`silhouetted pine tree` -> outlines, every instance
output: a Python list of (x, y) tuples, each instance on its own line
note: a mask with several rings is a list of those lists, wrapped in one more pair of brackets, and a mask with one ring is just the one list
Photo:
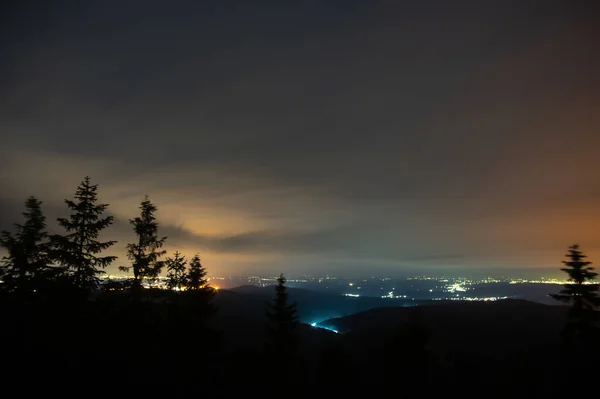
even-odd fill
[(167, 237), (158, 238), (158, 224), (154, 215), (158, 208), (149, 200), (147, 194), (140, 205), (141, 215), (129, 221), (133, 226), (138, 239), (138, 243), (131, 243), (127, 245), (127, 258), (132, 261), (132, 266), (128, 267), (121, 266), (120, 270), (128, 271), (132, 267), (134, 275), (134, 287), (140, 287), (144, 278), (153, 281), (157, 279), (164, 265), (164, 261), (159, 260), (167, 251), (161, 250)]
[(186, 268), (187, 262), (184, 255), (183, 257), (178, 251), (176, 251), (173, 258), (170, 257), (166, 259), (167, 275), (167, 285), (169, 289), (181, 290), (186, 284)]
[(593, 321), (595, 321), (597, 316), (595, 309), (600, 303), (600, 298), (598, 294), (599, 285), (589, 283), (596, 278), (597, 273), (593, 272), (594, 268), (589, 266), (592, 262), (584, 260), (588, 257), (579, 250), (579, 245), (571, 245), (566, 256), (569, 260), (563, 262), (567, 267), (560, 269), (568, 274), (570, 283), (566, 284), (559, 294), (550, 295), (555, 299), (572, 305), (569, 314), (569, 322), (564, 332), (568, 339), (572, 339), (578, 336), (586, 335), (594, 329)]
[(57, 262), (68, 270), (75, 286), (86, 291), (92, 290), (98, 287), (99, 281), (98, 275), (103, 274), (103, 270), (115, 260), (117, 256), (96, 256), (113, 245), (116, 241), (101, 242), (97, 240), (101, 231), (113, 223), (113, 216), (101, 217), (109, 205), (105, 204), (97, 204), (97, 184), (91, 184), (90, 179), (87, 175), (77, 188), (73, 200), (65, 200), (66, 205), (72, 212), (69, 218), (57, 218), (58, 223), (66, 230), (67, 235), (52, 235), (53, 248), (52, 255)]
[(217, 291), (208, 284), (206, 277), (207, 272), (201, 264), (200, 257), (196, 254), (191, 260), (189, 264), (189, 268), (185, 278), (187, 290), (182, 295), (186, 298), (188, 307), (190, 312), (187, 317), (191, 322), (201, 325), (210, 316), (215, 313), (216, 308), (212, 302), (213, 298)]
[(45, 219), (41, 208), (42, 202), (32, 196), (25, 201), (25, 211), (23, 215), (26, 221), (22, 224), (15, 224), (16, 231), (14, 235), (4, 230), (0, 239), (0, 246), (8, 250), (8, 256), (3, 257), (0, 272), (0, 276), (5, 283), (1, 286), (9, 292), (31, 293), (37, 291), (41, 282), (43, 272), (47, 269), (49, 262), (48, 253), (49, 247)]
[(277, 280), (278, 282), (275, 288), (275, 297), (271, 303), (267, 303), (267, 308), (266, 315), (268, 320), (267, 329), (268, 339), (266, 348), (268, 353), (274, 354), (278, 356), (288, 357), (295, 351), (297, 344), (297, 339), (295, 335), (295, 329), (298, 323), (296, 304), (288, 304), (288, 297), (285, 277), (281, 274)]
[(190, 262), (186, 280), (187, 288), (189, 290), (199, 290), (207, 286), (207, 281), (206, 277), (207, 273), (205, 268), (201, 265), (201, 261), (197, 253), (191, 260)]

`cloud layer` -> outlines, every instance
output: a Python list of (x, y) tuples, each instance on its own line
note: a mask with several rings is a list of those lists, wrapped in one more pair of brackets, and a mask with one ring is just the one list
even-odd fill
[(99, 0), (13, 9), (13, 23), (4, 26), (14, 40), (3, 45), (0, 104), (2, 140), (0, 148), (0, 229), (17, 220), (24, 198), (33, 194), (45, 201), (50, 220), (66, 212), (62, 204), (85, 174), (100, 184), (100, 195), (118, 221), (109, 233), (121, 241), (115, 252), (123, 258), (124, 243), (133, 239), (127, 219), (135, 216), (142, 196), (148, 193), (159, 208), (159, 218), (171, 250), (201, 253), (214, 274), (284, 271), (295, 273), (323, 269), (332, 272), (378, 269), (391, 272), (438, 267), (531, 267), (558, 264), (565, 246), (577, 241), (600, 257), (600, 240), (596, 231), (600, 221), (600, 180), (598, 174), (600, 61), (593, 38), (600, 37), (594, 2), (530, 1), (466, 1), (459, 4), (437, 1), (422, 3), (312, 1), (296, 5), (267, 2), (176, 2), (165, 7), (163, 2), (107, 2)]

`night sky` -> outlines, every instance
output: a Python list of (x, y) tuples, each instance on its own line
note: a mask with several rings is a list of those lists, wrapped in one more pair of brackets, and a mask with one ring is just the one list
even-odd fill
[(108, 272), (127, 262), (123, 248), (135, 239), (127, 219), (137, 216), (137, 208), (145, 193), (159, 206), (158, 216), (169, 254), (178, 249), (190, 256), (198, 251), (211, 275), (330, 272), (340, 274), (418, 271), (558, 267), (568, 244), (579, 243), (592, 259), (600, 262), (600, 16), (596, 1), (517, 0), (345, 1), (212, 1), (84, 0), (55, 2), (19, 1), (2, 10), (0, 72), (0, 230), (20, 220), (24, 198), (33, 194), (43, 201), (51, 229), (57, 216), (68, 215), (62, 200), (70, 198), (85, 174), (99, 185), (100, 202), (106, 202), (117, 221), (101, 238), (120, 240), (112, 252), (121, 257)]

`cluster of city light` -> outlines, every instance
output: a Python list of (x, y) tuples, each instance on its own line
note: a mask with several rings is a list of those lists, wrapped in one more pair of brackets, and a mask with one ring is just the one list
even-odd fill
[(415, 276), (406, 278), (408, 280), (420, 280), (431, 281), (431, 280), (435, 281), (439, 281), (440, 278), (439, 277), (421, 276)]
[(393, 299), (402, 298), (407, 298), (407, 295), (395, 295), (394, 291), (391, 291), (386, 295), (381, 296), (381, 298), (389, 298)]
[[(571, 284), (574, 282), (566, 280), (551, 279), (533, 280), (519, 279), (515, 279), (508, 282), (511, 284), (522, 284), (526, 283), (533, 284), (549, 284), (562, 285)], [(590, 284), (597, 284), (600, 282), (596, 281), (586, 281), (582, 283), (585, 285)]]
[(467, 288), (463, 287), (460, 283), (455, 283), (446, 287), (447, 292), (453, 293), (458, 292), (463, 292), (467, 291)]
[[(460, 277), (456, 278), (421, 276), (416, 276), (412, 277), (408, 277), (407, 280), (412, 280), (435, 281), (445, 283), (454, 282), (453, 286), (460, 285), (491, 284), (499, 283), (520, 284), (548, 284), (563, 285), (571, 283), (571, 281), (552, 278), (529, 279), (513, 278), (501, 278), (487, 277), (480, 279), (472, 279)], [(597, 281), (587, 281), (582, 284), (597, 284)]]
[(501, 280), (494, 278), (489, 277), (484, 279), (483, 279), (477, 282), (480, 283), (487, 284), (500, 283), (505, 282), (505, 280)]
[[(539, 283), (548, 284), (556, 284), (563, 285), (569, 283), (568, 281), (551, 278), (543, 278), (531, 280), (527, 279), (501, 277), (503, 278), (487, 277), (479, 279), (474, 279), (463, 277), (446, 277), (442, 276), (438, 277), (424, 276), (413, 276), (406, 279), (407, 280), (435, 281), (444, 283), (453, 282), (457, 282), (468, 285), (477, 284), (512, 283), (510, 284), (528, 283), (541, 284)], [(591, 284), (593, 283), (587, 282), (584, 284)]]
[[(470, 290), (469, 286), (480, 284), (493, 284), (498, 283), (521, 284), (544, 284), (563, 285), (573, 283), (568, 280), (542, 277), (540, 279), (502, 278), (487, 277), (479, 279), (473, 279), (462, 277), (453, 277), (441, 276), (437, 277), (427, 276), (412, 276), (405, 279), (407, 281), (433, 281), (441, 283), (441, 286), (434, 287), (436, 292), (439, 290), (453, 294)], [(331, 276), (327, 275), (323, 276), (314, 276), (305, 275), (294, 278), (288, 278), (287, 281), (291, 283), (308, 283), (312, 281), (322, 283), (333, 280), (339, 280), (339, 277)], [(270, 286), (276, 283), (277, 277), (271, 276), (262, 277), (254, 275), (255, 276), (244, 277), (250, 284), (263, 287)], [(152, 288), (167, 289), (167, 276), (160, 276), (153, 281), (142, 283), (147, 288)], [(130, 279), (130, 276), (105, 274), (99, 277), (105, 281), (111, 280), (116, 281)], [(361, 290), (360, 282), (367, 282), (367, 279), (354, 279), (346, 284), (356, 290)], [(407, 295), (397, 295), (392, 291), (385, 295), (381, 295), (381, 298), (407, 298)], [(378, 277), (372, 276), (370, 279), (380, 281), (390, 281), (394, 278), (386, 277)], [(228, 277), (211, 276), (207, 280), (227, 280)], [(343, 295), (353, 297), (359, 297), (359, 294), (351, 293)], [(593, 281), (588, 281), (583, 284), (596, 284), (599, 282)], [(428, 289), (429, 293), (434, 292), (434, 289)], [(382, 285), (381, 290), (385, 289)]]
[[(186, 286), (174, 287), (168, 287), (168, 278), (163, 276), (159, 276), (156, 280), (150, 281), (142, 281), (141, 287), (145, 288), (149, 288), (178, 291), (179, 292), (188, 290)], [(109, 280), (116, 281), (124, 281), (130, 279), (130, 277), (112, 276), (103, 276), (102, 279), (106, 280), (106, 284)], [(210, 284), (209, 286), (214, 289), (218, 291), (220, 287), (218, 285)], [(109, 288), (110, 291), (114, 291), (119, 289)], [(211, 279), (208, 277), (207, 281)]]
[[(404, 279), (408, 281), (434, 281), (442, 283), (455, 283), (463, 285), (500, 283), (506, 283), (517, 284), (521, 283), (546, 284), (556, 284), (561, 285), (568, 284), (570, 281), (542, 277), (539, 279), (526, 279), (502, 277), (503, 278), (487, 277), (479, 279), (474, 279), (463, 277), (452, 277), (440, 276), (436, 277), (428, 276), (411, 276)], [(343, 278), (332, 276), (314, 276), (304, 275), (299, 277), (293, 277), (287, 278), (287, 282), (302, 283), (308, 283), (312, 281), (321, 283), (330, 280), (338, 280)], [(277, 280), (277, 276), (255, 276), (242, 277), (252, 284), (274, 284)], [(108, 279), (117, 280), (130, 278), (130, 276), (105, 274), (99, 277), (102, 279)], [(381, 281), (390, 281), (394, 278), (388, 277), (379, 277), (372, 276), (371, 279)], [(348, 282), (348, 286), (355, 286), (357, 281), (368, 282), (367, 278)], [(213, 276), (212, 279), (222, 280), (231, 279), (231, 276), (225, 277)], [(166, 276), (159, 276), (157, 280), (165, 280)], [(586, 282), (583, 284), (593, 284), (593, 282)]]
[(441, 301), (449, 300), (458, 301), (494, 301), (506, 299), (510, 298), (507, 296), (502, 296), (500, 297), (461, 297), (439, 298), (432, 298), (432, 300)]

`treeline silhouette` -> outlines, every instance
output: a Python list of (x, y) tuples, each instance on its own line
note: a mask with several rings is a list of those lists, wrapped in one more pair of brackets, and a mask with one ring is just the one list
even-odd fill
[[(2, 258), (0, 293), (0, 340), (3, 390), (17, 396), (39, 394), (80, 395), (185, 395), (231, 397), (239, 396), (365, 396), (431, 397), (443, 395), (472, 396), (542, 396), (579, 395), (590, 387), (600, 351), (598, 328), (598, 285), (592, 283), (596, 276), (577, 244), (570, 247), (563, 269), (571, 280), (555, 298), (569, 304), (569, 321), (554, 343), (525, 349), (519, 346), (500, 357), (462, 352), (444, 353), (431, 345), (431, 337), (436, 333), (422, 320), (420, 308), (413, 308), (407, 321), (396, 328), (390, 339), (374, 332), (364, 336), (337, 334), (299, 323), (296, 303), (290, 303), (283, 273), (277, 280), (272, 301), (265, 304), (262, 349), (236, 349), (229, 346), (222, 332), (210, 322), (219, 312), (214, 300), (219, 293), (208, 284), (207, 273), (197, 253), (189, 262), (179, 251), (166, 258), (166, 237), (160, 237), (155, 205), (146, 197), (140, 202), (140, 215), (130, 220), (137, 241), (126, 245), (129, 265), (119, 267), (133, 276), (125, 281), (100, 280), (105, 268), (117, 259), (102, 253), (117, 243), (113, 241), (99, 241), (100, 233), (113, 223), (113, 217), (105, 215), (109, 205), (98, 203), (98, 187), (85, 176), (71, 200), (64, 200), (71, 215), (57, 220), (64, 234), (48, 234), (41, 201), (31, 196), (25, 202), (22, 223), (16, 224), (13, 232), (2, 232), (0, 244), (8, 254)], [(377, 350), (360, 352), (361, 339), (380, 343)], [(163, 269), (167, 272), (167, 289), (153, 288)]]

